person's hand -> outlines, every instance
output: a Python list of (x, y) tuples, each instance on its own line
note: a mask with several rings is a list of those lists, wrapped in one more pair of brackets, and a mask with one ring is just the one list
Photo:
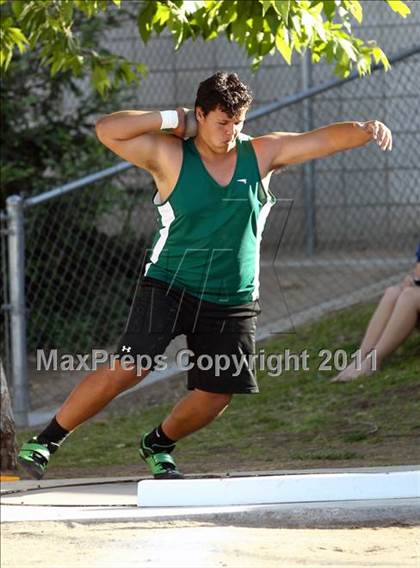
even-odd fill
[(194, 110), (188, 109), (189, 108), (178, 107), (176, 110), (178, 114), (179, 123), (176, 129), (171, 130), (171, 134), (172, 134), (182, 139), (184, 139), (196, 136), (197, 132), (197, 123)]
[(413, 286), (415, 285), (414, 280), (415, 279), (420, 279), (420, 262), (417, 262), (414, 269), (413, 273), (409, 273), (404, 279), (401, 284), (402, 289)]
[(376, 141), (381, 150), (385, 151), (387, 150), (392, 151), (392, 135), (390, 129), (386, 125), (379, 121), (373, 120), (374, 121), (360, 122), (356, 122), (357, 126), (364, 130), (364, 131), (370, 135), (372, 139)]
[(403, 289), (414, 286), (413, 277), (411, 274), (407, 274), (409, 275), (406, 275), (401, 284), (401, 288)]

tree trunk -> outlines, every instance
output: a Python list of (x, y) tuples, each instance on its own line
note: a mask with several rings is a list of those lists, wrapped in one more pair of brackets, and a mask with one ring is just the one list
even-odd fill
[(1, 397), (0, 432), (1, 442), (1, 461), (0, 466), (1, 470), (17, 470), (17, 446), (15, 429), (15, 425), (12, 408), (11, 401), (1, 358), (0, 357)]

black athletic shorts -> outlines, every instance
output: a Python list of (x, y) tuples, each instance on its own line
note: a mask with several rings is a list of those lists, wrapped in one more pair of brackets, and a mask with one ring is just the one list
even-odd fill
[(172, 287), (165, 282), (148, 277), (139, 280), (130, 311), (125, 330), (120, 340), (116, 355), (129, 364), (137, 364), (137, 373), (142, 367), (157, 370), (165, 368), (166, 361), (164, 353), (171, 340), (181, 334), (185, 334), (187, 339), (187, 350), (177, 354), (177, 363), (181, 370), (188, 370), (187, 386), (189, 390), (199, 389), (204, 391), (218, 393), (259, 393), (254, 362), (255, 348), (255, 336), (257, 317), (261, 310), (258, 300), (251, 303), (239, 305), (222, 305), (202, 300), (189, 294), (185, 290)]

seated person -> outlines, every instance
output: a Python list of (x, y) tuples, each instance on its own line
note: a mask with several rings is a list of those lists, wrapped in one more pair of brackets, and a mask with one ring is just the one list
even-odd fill
[[(361, 376), (371, 375), (381, 367), (383, 360), (397, 349), (411, 333), (420, 321), (420, 241), (416, 250), (417, 261), (414, 271), (406, 276), (400, 285), (387, 288), (371, 319), (360, 347), (362, 362), (355, 360), (330, 381), (332, 382), (344, 382), (353, 380)], [(375, 357), (369, 355), (374, 349), (376, 353), (376, 369), (375, 366)]]

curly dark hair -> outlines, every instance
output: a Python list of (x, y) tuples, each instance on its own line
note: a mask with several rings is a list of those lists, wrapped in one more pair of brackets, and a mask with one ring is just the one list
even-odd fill
[(195, 107), (199, 106), (202, 109), (205, 116), (211, 111), (219, 107), (231, 117), (236, 117), (241, 110), (250, 106), (253, 99), (252, 93), (248, 86), (242, 83), (236, 73), (218, 72), (200, 83), (196, 96)]

